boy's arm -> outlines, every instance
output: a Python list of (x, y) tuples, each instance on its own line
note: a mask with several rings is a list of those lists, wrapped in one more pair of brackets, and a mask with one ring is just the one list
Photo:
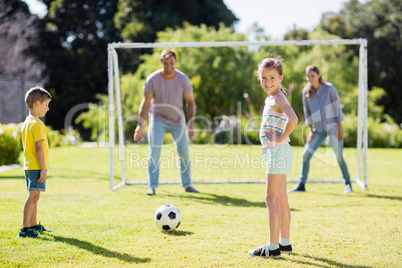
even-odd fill
[(40, 174), (40, 178), (38, 180), (39, 183), (43, 183), (46, 179), (46, 169), (44, 156), (43, 145), (43, 140), (40, 140), (35, 142), (35, 149), (37, 157), (41, 170)]

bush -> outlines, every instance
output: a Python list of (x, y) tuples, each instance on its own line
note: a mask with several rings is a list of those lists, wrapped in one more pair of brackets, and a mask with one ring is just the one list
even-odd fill
[[(23, 149), (21, 139), (21, 129), (22, 123), (20, 124), (0, 124), (0, 166), (10, 164), (17, 163), (20, 155)], [(50, 148), (55, 147), (63, 146), (68, 144), (65, 133), (54, 130), (50, 127), (47, 126), (46, 129), (47, 136)], [(77, 139), (77, 132), (73, 133), (75, 139)]]
[(353, 115), (344, 115), (344, 120), (342, 121), (342, 125), (344, 129), (344, 147), (356, 147), (357, 141), (357, 116)]
[(305, 126), (304, 122), (300, 122), (302, 123), (297, 124), (295, 128), (290, 135), (290, 144), (293, 146), (304, 146), (304, 144), (308, 134), (308, 128), (309, 127)]
[[(384, 116), (385, 120), (384, 122), (380, 122), (372, 118), (368, 118), (368, 146), (372, 148), (402, 148), (402, 131), (400, 127), (388, 116)], [(346, 115), (343, 124), (345, 135), (345, 147), (356, 147), (357, 141), (357, 117), (353, 115)]]
[(48, 126), (46, 126), (46, 130), (47, 138), (48, 138), (49, 148), (51, 148), (69, 145), (70, 143), (74, 144), (81, 141), (80, 137), (79, 136), (78, 131), (74, 130), (73, 130), (71, 134), (68, 135), (68, 139), (67, 137), (64, 130), (59, 131), (55, 130)]
[(21, 126), (17, 124), (13, 124), (1, 125), (0, 123), (0, 165), (4, 165), (18, 163), (19, 156), (22, 151), (21, 137), (20, 130)]

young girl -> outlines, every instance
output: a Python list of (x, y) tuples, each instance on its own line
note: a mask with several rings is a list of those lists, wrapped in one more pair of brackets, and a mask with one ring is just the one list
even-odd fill
[(282, 70), (282, 60), (279, 58), (266, 58), (259, 63), (257, 73), (260, 84), (268, 96), (265, 101), (263, 115), (260, 132), (260, 139), (263, 146), (263, 154), (266, 165), (266, 190), (265, 201), (268, 209), (269, 223), (269, 244), (249, 251), (249, 255), (270, 258), (281, 258), (281, 252), (287, 253), (291, 253), (292, 249), (289, 238), (290, 224), (290, 210), (287, 197), (286, 175), (291, 172), (293, 157), (293, 152), (289, 144), (289, 136), (297, 124), (298, 119), (294, 111), (287, 100), (285, 92), (281, 84), (284, 76)]

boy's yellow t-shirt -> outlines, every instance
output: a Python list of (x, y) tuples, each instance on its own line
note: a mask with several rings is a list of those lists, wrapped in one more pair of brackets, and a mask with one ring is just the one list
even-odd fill
[(45, 165), (46, 169), (50, 168), (48, 155), (49, 147), (46, 133), (45, 124), (37, 117), (30, 115), (26, 117), (26, 118), (22, 126), (21, 131), (22, 142), (23, 146), (24, 170), (40, 170), (40, 166), (37, 158), (35, 146), (35, 142), (43, 139), (43, 146)]

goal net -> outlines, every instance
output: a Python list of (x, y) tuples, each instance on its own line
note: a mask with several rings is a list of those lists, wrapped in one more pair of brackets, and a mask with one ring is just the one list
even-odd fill
[[(190, 42), (168, 43), (112, 43), (108, 45), (108, 94), (109, 132), (108, 141), (110, 161), (110, 190), (114, 191), (126, 185), (139, 184), (147, 184), (147, 149), (147, 144), (126, 144), (131, 137), (125, 137), (125, 129), (127, 117), (136, 117), (136, 115), (123, 115), (121, 91), (121, 75), (117, 50), (130, 49), (140, 51), (140, 49), (184, 49), (219, 48), (255, 50), (265, 47), (341, 46), (358, 46), (359, 50), (358, 91), (355, 121), (357, 125), (356, 137), (356, 148), (345, 148), (344, 154), (352, 179), (355, 172), (355, 178), (351, 180), (356, 183), (363, 189), (367, 189), (367, 162), (368, 140), (367, 95), (368, 91), (367, 78), (367, 39), (342, 39), (340, 40), (262, 41), (250, 42), (246, 41), (232, 42)], [(261, 118), (248, 113), (240, 100), (231, 104), (235, 112), (207, 119), (201, 115), (197, 115), (195, 120), (200, 122), (203, 127), (195, 131), (206, 133), (207, 140), (204, 139), (204, 145), (191, 143), (190, 148), (192, 167), (192, 183), (260, 183), (265, 182), (265, 168), (262, 163), (261, 146), (250, 137), (258, 137), (258, 129)], [(328, 144), (321, 151), (320, 147), (312, 158), (310, 171), (316, 169), (315, 175), (309, 175), (309, 182), (344, 182), (340, 177), (340, 171), (332, 152), (332, 148)], [(160, 167), (160, 184), (180, 184), (180, 175), (178, 169), (178, 158), (173, 143), (163, 145)], [(292, 174), (288, 176), (288, 182), (297, 182), (300, 169), (302, 147), (294, 148), (294, 161)], [(246, 103), (249, 98), (248, 93), (241, 93)], [(290, 62), (285, 57), (284, 70)], [(299, 129), (299, 135), (303, 135), (306, 125), (303, 129)], [(291, 91), (293, 85), (284, 85)], [(263, 99), (260, 99), (258, 105), (263, 106)], [(255, 74), (251, 73), (252, 78), (257, 80)], [(245, 121), (244, 113), (248, 114)], [(178, 63), (181, 63), (179, 54)], [(308, 65), (316, 63), (311, 61)], [(232, 178), (235, 173), (237, 178)], [(250, 135), (244, 135), (248, 131)]]

